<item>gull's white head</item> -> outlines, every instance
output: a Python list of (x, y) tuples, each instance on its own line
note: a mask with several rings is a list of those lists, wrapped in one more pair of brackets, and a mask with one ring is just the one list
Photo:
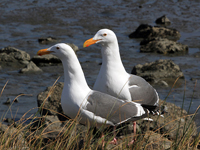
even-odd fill
[(51, 47), (46, 49), (42, 49), (37, 52), (37, 54), (41, 56), (44, 55), (48, 54), (52, 54), (56, 56), (61, 59), (63, 58), (63, 56), (71, 57), (69, 56), (74, 53), (73, 49), (68, 45), (64, 43), (60, 43), (58, 44), (57, 44)]
[(106, 29), (102, 29), (100, 30), (96, 33), (94, 37), (84, 42), (83, 47), (87, 47), (91, 45), (96, 43), (100, 43), (100, 44), (104, 45), (117, 41), (117, 38), (115, 34), (112, 30)]

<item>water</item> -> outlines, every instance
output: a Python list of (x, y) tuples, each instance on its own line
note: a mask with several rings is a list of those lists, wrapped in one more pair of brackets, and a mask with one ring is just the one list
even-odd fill
[[(199, 81), (195, 84), (196, 80), (200, 80), (200, 25), (200, 9), (199, 0), (194, 1), (184, 0), (171, 0), (167, 1), (161, 0), (110, 0), (109, 2), (105, 0), (101, 0), (97, 2), (86, 0), (61, 0), (57, 1), (49, 0), (22, 0), (18, 1), (6, 0), (1, 0), (0, 19), (0, 47), (12, 46), (27, 52), (33, 57), (40, 49), (49, 47), (56, 43), (52, 43), (45, 45), (38, 44), (38, 38), (51, 36), (59, 39), (59, 42), (73, 43), (79, 46), (80, 50), (77, 54), (83, 68), (88, 84), (92, 87), (95, 81), (100, 68), (101, 57), (99, 45), (92, 45), (91, 47), (83, 49), (82, 45), (84, 41), (92, 37), (100, 28), (108, 28), (114, 31), (118, 38), (122, 59), (127, 72), (131, 72), (133, 66), (137, 64), (142, 64), (160, 59), (170, 59), (180, 66), (185, 76), (185, 81), (181, 79), (176, 87), (167, 99), (167, 102), (172, 102), (181, 107), (185, 98), (184, 107), (187, 110), (191, 100), (193, 98), (190, 113), (194, 113), (197, 108), (200, 104), (200, 85)], [(49, 86), (53, 85), (56, 79), (61, 76), (58, 82), (63, 82), (63, 68), (60, 66), (42, 67), (44, 73), (36, 74), (19, 74), (18, 71), (21, 68), (11, 67), (3, 67), (0, 71), (0, 90), (8, 82), (0, 99), (1, 104), (8, 98), (14, 99), (18, 95), (22, 93), (29, 95), (19, 96), (19, 103), (14, 103), (9, 111), (9, 106), (0, 105), (0, 116), (13, 117), (19, 118), (30, 109), (31, 111), (26, 115), (29, 116), (37, 111), (37, 94), (45, 90)], [(157, 54), (139, 53), (140, 39), (129, 39), (128, 35), (132, 32), (142, 23), (146, 23), (151, 25), (155, 25), (155, 20), (165, 14), (171, 21), (171, 27), (179, 30), (181, 34), (180, 42), (189, 46), (189, 53), (185, 55), (172, 57)], [(155, 86), (161, 99), (165, 99), (171, 89), (169, 88)], [(200, 114), (196, 118), (197, 125), (200, 126)], [(193, 97), (193, 90), (195, 86), (194, 95)]]

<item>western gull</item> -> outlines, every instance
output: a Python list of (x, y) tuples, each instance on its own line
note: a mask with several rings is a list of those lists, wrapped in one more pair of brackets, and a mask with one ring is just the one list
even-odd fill
[[(96, 43), (100, 43), (102, 47), (101, 49), (102, 59), (102, 63), (101, 68), (96, 81), (94, 85), (93, 89), (101, 92), (109, 94), (113, 96), (121, 99), (130, 101), (134, 101), (141, 104), (149, 106), (158, 106), (159, 98), (159, 97), (155, 89), (144, 79), (138, 76), (131, 74), (127, 73), (122, 63), (119, 50), (118, 41), (116, 36), (114, 32), (108, 29), (101, 29), (96, 33), (94, 37), (84, 42), (83, 47), (87, 47), (91, 45)], [(134, 123), (134, 128), (135, 126), (135, 121)], [(152, 113), (154, 113), (153, 110)]]
[[(88, 122), (92, 125), (99, 127), (103, 125), (108, 126), (112, 126), (116, 129), (116, 126), (126, 122), (135, 121), (139, 119), (143, 118), (147, 116), (149, 111), (144, 105), (144, 107), (140, 104), (132, 101), (128, 102), (98, 91), (92, 90), (89, 87), (84, 76), (84, 74), (80, 64), (76, 55), (72, 48), (68, 45), (63, 43), (59, 43), (47, 49), (42, 49), (37, 52), (38, 55), (52, 54), (56, 56), (61, 59), (63, 65), (64, 71), (64, 85), (61, 98), (61, 105), (63, 110), (66, 115), (73, 119), (78, 115), (80, 115), (80, 119), (79, 122), (86, 125)], [(112, 143), (116, 143), (116, 138), (114, 138)]]
[(157, 106), (159, 101), (159, 98), (157, 93), (155, 89), (144, 79), (138, 76), (131, 74), (127, 73), (122, 63), (120, 55), (118, 43), (117, 38), (114, 32), (108, 29), (102, 29), (98, 31), (94, 37), (86, 41), (85, 42), (83, 46), (86, 47), (96, 43), (100, 43), (102, 46), (101, 50), (102, 58), (102, 65), (96, 81), (94, 85), (93, 89), (116, 97), (124, 100), (135, 101), (138, 103), (143, 104)]

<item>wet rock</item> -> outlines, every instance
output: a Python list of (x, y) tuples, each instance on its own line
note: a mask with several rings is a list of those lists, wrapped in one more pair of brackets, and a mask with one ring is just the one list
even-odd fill
[(147, 63), (143, 65), (139, 64), (133, 67), (132, 71), (131, 73), (142, 77), (148, 81), (151, 82), (155, 82), (161, 79), (169, 78), (173, 78), (175, 79), (179, 77), (182, 78), (184, 78), (183, 72), (181, 70), (178, 65), (177, 65), (171, 60), (165, 60), (161, 59), (154, 62), (148, 63)]
[(188, 52), (188, 46), (186, 45), (184, 45), (180, 43), (169, 40), (165, 38), (156, 37), (154, 38), (149, 38), (145, 39), (140, 43), (141, 47), (140, 48), (140, 52), (154, 52), (162, 54), (172, 54), (179, 53), (183, 54)]
[(168, 83), (167, 82), (163, 80), (159, 80), (158, 82), (157, 80), (155, 84), (159, 86), (165, 87), (169, 87)]
[(149, 116), (155, 121), (151, 122), (148, 122), (144, 120), (137, 121), (137, 122), (141, 128), (141, 132), (142, 131), (145, 133), (150, 130), (160, 134), (165, 135), (163, 136), (169, 139), (167, 140), (176, 140), (177, 137), (179, 141), (179, 139), (184, 135), (182, 134), (189, 134), (188, 136), (192, 138), (192, 136), (196, 136), (197, 134), (197, 128), (194, 119), (192, 121), (192, 117), (183, 109), (179, 107), (172, 103), (170, 103), (160, 100), (159, 105), (161, 106), (165, 106), (167, 109), (167, 113), (164, 114), (164, 117), (158, 116)]
[(31, 73), (42, 72), (42, 70), (38, 67), (31, 61), (30, 62), (30, 63), (25, 66), (25, 67), (20, 70), (19, 69), (19, 73)]
[[(18, 127), (22, 122), (17, 118), (4, 118), (3, 122), (7, 125), (10, 126), (12, 125), (14, 127)], [(25, 123), (25, 122), (24, 121), (24, 123)]]
[(147, 24), (141, 24), (136, 30), (129, 35), (129, 38), (147, 38), (160, 37), (165, 38), (176, 41), (179, 40), (181, 35), (180, 34), (178, 30), (169, 28), (156, 26), (152, 26)]
[(18, 98), (15, 98), (13, 101), (16, 103), (20, 102), (19, 101)]
[(58, 116), (54, 115), (45, 115), (43, 116), (38, 118), (32, 123), (30, 127), (32, 131), (37, 129), (39, 126), (44, 126), (42, 127), (50, 130), (54, 130), (61, 127), (62, 126), (62, 122), (59, 120)]
[(49, 116), (45, 116), (47, 126), (50, 130), (55, 129), (56, 129), (62, 125), (62, 123), (57, 116), (51, 115), (47, 115)]
[[(45, 129), (41, 137), (42, 141), (44, 144), (44, 145), (49, 144), (52, 142), (56, 141), (54, 140), (62, 139), (63, 141), (65, 134), (65, 132), (63, 128), (57, 128), (53, 130), (49, 130), (48, 128), (46, 129)], [(41, 133), (38, 132), (37, 134), (39, 137)]]
[(166, 105), (162, 105), (161, 107), (160, 105), (160, 111), (161, 109), (160, 113), (163, 114), (168, 113), (169, 110), (168, 109)]
[(8, 99), (4, 102), (2, 103), (5, 105), (10, 105), (11, 101), (11, 99), (10, 98), (6, 98)]
[[(39, 38), (38, 41), (40, 44), (47, 44), (52, 43), (59, 42), (59, 39), (52, 37), (48, 37), (46, 38)], [(65, 43), (67, 44), (72, 47), (72, 48), (75, 52), (79, 50), (78, 46), (74, 45), (76, 44), (70, 43)]]
[[(61, 64), (61, 60), (57, 57), (51, 54), (47, 54), (49, 55), (38, 56), (34, 56), (31, 60), (32, 61), (38, 66), (51, 66)], [(75, 52), (79, 50), (78, 46), (74, 45), (76, 44), (70, 43), (65, 43), (67, 44), (72, 47), (72, 48)]]
[(39, 38), (38, 41), (40, 44), (47, 44), (55, 42), (58, 42), (58, 39), (50, 36), (51, 37), (43, 38)]
[(0, 123), (0, 130), (1, 132), (5, 132), (9, 127), (7, 125)]
[(3, 138), (5, 142), (6, 140), (7, 142), (8, 138), (10, 143), (9, 144), (12, 148), (10, 149), (29, 149), (28, 145), (25, 139), (24, 138), (24, 134), (20, 131), (18, 130), (20, 129), (15, 128), (12, 126), (8, 126), (4, 124), (0, 123), (0, 135), (2, 140)]
[(165, 16), (167, 15), (164, 15), (162, 16), (155, 20), (157, 21), (154, 21), (158, 24), (166, 25), (170, 25), (171, 24), (170, 20)]
[(23, 63), (23, 65), (28, 63), (30, 60), (30, 55), (24, 51), (18, 49), (13, 47), (4, 47), (6, 48), (2, 48), (0, 51), (0, 62), (5, 65), (16, 65), (16, 66), (20, 64), (22, 65)]
[(74, 51), (75, 52), (79, 50), (78, 46), (74, 45), (76, 44), (70, 43), (65, 43), (70, 46)]
[[(60, 119), (66, 120), (68, 117), (65, 116), (62, 109), (61, 104), (61, 95), (64, 84), (65, 83), (60, 82), (56, 84), (54, 88), (50, 87), (48, 87), (45, 91), (38, 94), (37, 99), (38, 107), (40, 107), (39, 110), (42, 116), (43, 115), (57, 115), (59, 118)], [(50, 94), (49, 96), (48, 98), (48, 94)], [(53, 91), (50, 91), (51, 90)]]
[(35, 56), (30, 60), (32, 61), (38, 66), (45, 66), (54, 65), (61, 64), (61, 60), (55, 56), (51, 54), (47, 55), (39, 56)]
[(15, 120), (11, 118), (6, 118), (5, 117), (4, 122), (8, 123), (8, 125), (14, 124)]
[(144, 136), (144, 140), (147, 141), (145, 149), (150, 150), (159, 150), (170, 149), (172, 145), (173, 142), (164, 137), (160, 134), (150, 131), (147, 131)]
[[(8, 99), (4, 102), (2, 103), (5, 105), (10, 105), (11, 103), (11, 99), (10, 98), (6, 98)], [(13, 101), (13, 102), (18, 103), (18, 101), (19, 103), (18, 98), (15, 98)]]
[[(86, 126), (78, 124), (77, 124), (74, 126), (72, 121), (70, 120), (64, 121), (66, 122), (60, 121), (58, 117), (53, 115), (46, 115), (39, 118), (30, 126), (30, 130), (33, 132), (37, 131), (35, 135), (40, 137), (40, 138), (38, 142), (43, 142), (43, 145), (50, 144), (51, 142), (55, 142), (55, 140), (59, 140), (60, 139), (62, 141), (69, 140), (69, 136), (72, 137), (77, 137), (78, 134), (81, 138), (80, 139), (84, 137), (86, 132), (88, 131)], [(29, 140), (31, 139), (36, 140), (35, 143), (36, 141), (37, 143), (37, 138), (35, 138), (31, 132), (26, 136), (29, 136)], [(65, 146), (66, 146), (66, 144), (62, 145)], [(69, 134), (70, 132), (70, 136)]]

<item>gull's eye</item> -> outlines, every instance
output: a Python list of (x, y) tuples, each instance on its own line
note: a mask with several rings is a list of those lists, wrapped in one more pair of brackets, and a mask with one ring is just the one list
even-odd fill
[(61, 49), (58, 47), (56, 47), (56, 49)]
[(104, 32), (103, 36), (107, 36), (106, 32), (105, 34)]

